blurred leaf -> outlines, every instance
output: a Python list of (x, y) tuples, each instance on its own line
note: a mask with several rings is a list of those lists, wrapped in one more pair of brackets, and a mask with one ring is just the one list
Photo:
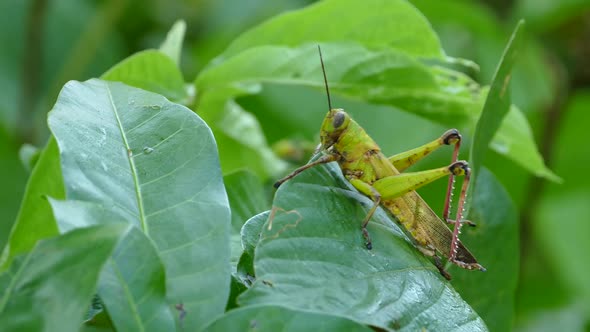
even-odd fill
[(21, 146), (18, 154), (21, 162), (24, 168), (30, 173), (33, 168), (38, 160), (41, 153), (41, 150), (35, 146), (31, 144), (26, 143)]
[(451, 271), (453, 275), (453, 285), (462, 296), (478, 313), (483, 319), (491, 331), (510, 331), (514, 320), (515, 296), (519, 271), (519, 228), (517, 211), (508, 194), (493, 175), (485, 168), (481, 168), (478, 177), (478, 186), (471, 199), (472, 205), (469, 216), (478, 225), (474, 228), (463, 227), (461, 240), (472, 252), (477, 253), (478, 261), (488, 269), (485, 273), (473, 273), (453, 266)]
[[(405, 55), (392, 50), (372, 52), (354, 44), (322, 44), (331, 92), (373, 103), (390, 105), (452, 127), (471, 128), (479, 113), (481, 100), (476, 83), (459, 73), (436, 67), (429, 67)], [(210, 89), (216, 94), (226, 91), (238, 94), (239, 89), (253, 92), (260, 82), (276, 84), (289, 84), (323, 88), (321, 69), (314, 44), (294, 49), (279, 47), (264, 47), (247, 50), (217, 66), (202, 73), (197, 80), (197, 86), (206, 95)], [(538, 175), (554, 178), (552, 174), (544, 165), (536, 149), (532, 134), (525, 120), (516, 108), (510, 115), (510, 119), (519, 122), (506, 121), (500, 128), (491, 146), (496, 151)], [(214, 119), (216, 115), (211, 114), (220, 108), (210, 108), (203, 105), (200, 111), (206, 119)], [(316, 109), (299, 106), (298, 112), (318, 113)], [(491, 97), (487, 100), (494, 100), (501, 91), (501, 86), (497, 86), (496, 97)], [(221, 88), (233, 84), (235, 90)], [(245, 131), (230, 130), (241, 133)]]
[[(30, 114), (25, 116), (24, 122), (38, 132), (34, 144), (44, 144), (47, 136), (46, 121), (47, 109), (54, 100), (59, 89), (67, 79), (90, 77), (98, 75), (124, 55), (124, 51), (127, 47), (113, 28), (113, 12), (108, 12), (95, 1), (46, 1), (42, 11), (38, 11), (31, 21), (31, 15), (34, 1), (8, 0), (0, 2), (0, 12), (2, 16), (0, 23), (0, 45), (5, 45), (0, 56), (0, 90), (0, 127), (4, 127), (14, 133), (23, 109), (23, 103), (31, 105)], [(33, 55), (32, 60), (26, 60), (33, 50), (29, 49), (27, 43), (31, 39), (29, 28), (39, 33), (41, 50)], [(27, 67), (33, 67), (38, 64), (38, 71), (32, 74), (37, 78), (23, 76)], [(111, 7), (125, 6), (126, 1), (109, 1)], [(26, 80), (36, 88), (32, 89), (24, 88)]]
[[(101, 76), (101, 78), (110, 81), (117, 81), (163, 95), (169, 99), (175, 101), (183, 101), (186, 97), (186, 92), (184, 88), (184, 81), (181, 73), (175, 62), (166, 54), (156, 50), (145, 50), (137, 53), (118, 63)], [(135, 100), (129, 100), (131, 104)]]
[[(590, 251), (590, 241), (588, 243), (590, 206), (587, 201), (590, 196), (590, 179), (587, 174), (587, 166), (590, 161), (590, 148), (586, 142), (588, 135), (587, 123), (590, 119), (590, 115), (587, 111), (590, 106), (590, 90), (586, 89), (572, 96), (563, 112), (563, 117), (559, 125), (559, 135), (553, 146), (553, 164), (555, 168), (564, 178), (564, 183), (560, 185), (548, 184), (540, 199), (539, 205), (533, 210), (533, 222), (531, 226), (534, 238), (539, 243), (539, 249), (547, 258), (547, 262), (554, 271), (573, 301), (579, 302), (586, 315), (586, 319), (590, 320), (590, 285), (587, 281), (590, 277), (590, 266), (586, 263), (586, 253)], [(549, 285), (541, 285), (541, 290)], [(539, 289), (530, 291), (536, 293)], [(533, 294), (527, 294), (529, 298)]]
[(86, 308), (95, 290), (100, 271), (122, 235), (127, 232), (128, 227), (124, 225), (103, 225), (73, 231), (61, 236), (39, 242), (29, 254), (16, 261), (7, 272), (0, 277), (0, 289), (4, 290), (0, 305), (0, 326), (6, 331), (42, 330), (51, 331), (78, 331)]
[(107, 313), (103, 309), (97, 313), (89, 319), (84, 321), (84, 324), (80, 328), (79, 332), (111, 332), (115, 331), (114, 327), (113, 327), (109, 317)]
[(19, 211), (19, 213), (11, 231), (8, 241), (2, 253), (0, 260), (0, 271), (5, 270), (16, 256), (22, 254), (31, 250), (37, 241), (58, 234), (56, 223), (52, 213), (51, 208), (46, 199), (48, 196), (59, 199), (65, 198), (65, 194), (59, 161), (59, 154), (56, 142), (53, 138), (50, 138), (47, 144), (34, 168), (28, 181), (25, 193)]
[(208, 127), (202, 120), (187, 108), (170, 102), (162, 96), (116, 83), (97, 80), (81, 83), (72, 81), (66, 85), (49, 117), (49, 125), (59, 144), (61, 161), (68, 199), (96, 202), (140, 229), (153, 241), (166, 268), (168, 302), (183, 305), (188, 313), (182, 322), (186, 329), (196, 329), (224, 311), (229, 289), (229, 232), (230, 222), (229, 209), (217, 157), (215, 142)]
[[(18, 159), (18, 142), (3, 130), (1, 123), (0, 125), (0, 163), (2, 171), (0, 175), (0, 181), (4, 190), (0, 191), (0, 248), (3, 248), (8, 239), (9, 234), (14, 222), (17, 213), (20, 200), (24, 192), (24, 187), (27, 175), (23, 166)], [(2, 269), (2, 265), (0, 262), (0, 272)], [(0, 257), (0, 261), (4, 260)]]
[(240, 232), (245, 222), (251, 217), (269, 208), (269, 204), (259, 178), (251, 172), (246, 170), (239, 170), (224, 176), (224, 182), (231, 210), (232, 225), (231, 244), (231, 263), (235, 270), (243, 250)]
[[(481, 82), (490, 82), (493, 78), (499, 58), (502, 54), (506, 41), (506, 36), (510, 34), (512, 26), (508, 29), (492, 9), (481, 1), (459, 0), (440, 0), (436, 1), (422, 0), (410, 0), (414, 5), (426, 16), (438, 34), (446, 52), (450, 55), (472, 59), (479, 65), (480, 70), (470, 73)], [(555, 79), (551, 67), (547, 66), (547, 55), (543, 45), (539, 45), (529, 33), (519, 49), (519, 61), (514, 65), (512, 78), (511, 91), (512, 102), (527, 113), (549, 106), (553, 99)], [(515, 15), (516, 20), (523, 17)]]
[(245, 170), (240, 170), (231, 173), (224, 176), (224, 180), (232, 215), (232, 225), (234, 233), (239, 233), (246, 220), (259, 213), (268, 209), (269, 204), (260, 180), (256, 175), (249, 171)]
[(544, 0), (520, 0), (515, 2), (515, 7), (511, 14), (515, 17), (524, 18), (536, 31), (543, 32), (556, 28), (559, 25), (565, 23), (573, 18), (578, 17), (590, 9), (590, 3), (586, 0), (564, 0), (560, 1)]
[(509, 85), (512, 67), (517, 57), (523, 34), (522, 30), (525, 21), (520, 21), (517, 25), (506, 47), (503, 55), (499, 61), (495, 74), (482, 111), (478, 120), (476, 126), (470, 152), (470, 165), (474, 173), (477, 174), (484, 161), (489, 146), (494, 136), (500, 127), (504, 118), (509, 111), (510, 107), (510, 94)]
[(443, 58), (444, 54), (437, 36), (426, 19), (411, 5), (405, 1), (397, 0), (373, 0), (361, 2), (353, 0), (329, 0), (316, 3), (303, 9), (283, 14), (271, 19), (248, 31), (237, 38), (220, 57), (228, 58), (248, 49), (265, 45), (277, 45), (293, 47), (310, 43), (314, 44), (339, 41), (357, 42), (370, 49), (376, 48), (391, 47), (405, 53), (424, 58)]
[(253, 330), (262, 332), (266, 331), (270, 332), (279, 331), (289, 332), (306, 331), (373, 331), (368, 327), (364, 326), (342, 317), (332, 316), (324, 314), (288, 309), (281, 306), (250, 306), (230, 311), (223, 316), (219, 318), (206, 328), (205, 331), (246, 331)]
[[(474, 82), (462, 74), (435, 67), (429, 67), (414, 59), (395, 50), (370, 51), (357, 44), (346, 43), (332, 44), (321, 44), (323, 51), (331, 93), (380, 104), (388, 104), (426, 117), (439, 122), (466, 125), (476, 116), (480, 106), (479, 93)], [(321, 67), (317, 51), (317, 45), (308, 44), (297, 48), (266, 46), (247, 50), (217, 66), (203, 72), (195, 82), (204, 95), (210, 90), (219, 93), (220, 89), (229, 85), (235, 87), (235, 91), (227, 90), (237, 96), (258, 91), (256, 86), (261, 82), (279, 84), (303, 85), (324, 89)], [(218, 110), (207, 109), (200, 109), (207, 115)]]
[[(175, 329), (175, 322), (167, 302), (166, 297), (164, 266), (155, 248), (149, 239), (136, 227), (132, 227), (128, 233), (124, 236), (103, 269), (99, 280), (98, 293), (108, 311), (111, 322), (118, 330), (125, 331), (171, 331)], [(110, 223), (125, 223), (125, 221), (107, 209), (95, 203), (69, 200), (65, 201), (50, 200), (59, 228), (62, 233), (72, 229)]]
[(180, 63), (180, 59), (184, 37), (186, 30), (186, 22), (183, 20), (177, 20), (172, 27), (168, 33), (166, 38), (160, 46), (159, 50), (170, 57), (178, 67)]
[(212, 130), (218, 143), (220, 159), (223, 171), (226, 173), (245, 168), (245, 167), (263, 179), (283, 172), (286, 167), (286, 163), (275, 156), (267, 143), (264, 135), (261, 130), (257, 119), (232, 100), (226, 99), (232, 95), (225, 90), (214, 93), (208, 93), (199, 97), (199, 105), (196, 110), (208, 124), (212, 124)]
[(256, 283), (237, 300), (241, 305), (274, 304), (308, 312), (349, 317), (357, 322), (391, 330), (433, 330), (450, 331), (461, 330), (478, 331), (487, 330), (483, 322), (442, 277), (432, 263), (413, 246), (399, 228), (383, 210), (378, 209), (369, 227), (373, 242), (373, 251), (366, 250), (359, 225), (371, 204), (370, 200), (352, 189), (335, 163), (309, 169), (285, 184), (278, 190), (273, 204), (277, 211), (266, 224), (255, 252)]
[(503, 120), (490, 145), (490, 147), (503, 156), (513, 161), (533, 174), (558, 183), (562, 181), (560, 177), (556, 175), (546, 166), (540, 153), (536, 148), (532, 131), (524, 115), (516, 107), (512, 106)]

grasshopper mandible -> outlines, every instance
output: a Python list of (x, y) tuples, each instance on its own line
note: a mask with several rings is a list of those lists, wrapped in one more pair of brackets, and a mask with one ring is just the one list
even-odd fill
[[(367, 133), (343, 109), (332, 108), (327, 79), (321, 51), (318, 47), (328, 101), (329, 110), (321, 125), (318, 152), (323, 154), (318, 159), (297, 169), (290, 174), (275, 183), (275, 188), (307, 169), (320, 164), (337, 161), (345, 178), (359, 191), (370, 198), (374, 203), (363, 220), (361, 228), (367, 249), (372, 249), (371, 239), (366, 226), (380, 204), (391, 213), (411, 235), (418, 249), (424, 254), (434, 259), (435, 265), (443, 276), (450, 281), (451, 277), (445, 270), (440, 255), (448, 256), (448, 261), (468, 270), (485, 270), (458, 238), (463, 223), (473, 224), (462, 217), (471, 172), (466, 161), (457, 161), (462, 136), (454, 129), (449, 130), (437, 139), (420, 147), (387, 158)], [(415, 190), (422, 186), (448, 175), (449, 179), (442, 220), (433, 211)], [(443, 145), (454, 145), (452, 163), (446, 167), (417, 172), (400, 173)], [(449, 213), (454, 181), (456, 176), (464, 176), (457, 212), (455, 220), (449, 220)], [(453, 232), (446, 226), (445, 221), (454, 224)]]

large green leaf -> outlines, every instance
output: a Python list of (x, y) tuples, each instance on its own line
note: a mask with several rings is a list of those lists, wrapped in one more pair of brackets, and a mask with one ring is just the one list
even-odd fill
[(184, 80), (176, 62), (169, 56), (161, 51), (155, 50), (145, 50), (131, 56), (117, 64), (101, 76), (102, 79), (113, 81), (119, 81), (127, 84), (136, 87), (161, 94), (174, 101), (180, 101), (186, 99), (186, 92), (184, 88)]
[[(358, 44), (346, 43), (326, 44), (322, 45), (331, 93), (376, 104), (389, 105), (451, 127), (457, 127), (469, 130), (473, 128), (480, 113), (485, 92), (480, 90), (476, 83), (464, 75), (447, 69), (427, 66), (417, 60), (395, 50), (370, 51)], [(200, 112), (205, 118), (218, 123), (220, 105), (209, 102), (212, 94), (223, 101), (224, 90), (226, 99), (258, 91), (260, 83), (307, 86), (322, 89), (324, 85), (316, 45), (308, 44), (296, 48), (264, 46), (246, 50), (216, 66), (211, 67), (200, 75), (196, 83), (203, 95)], [(493, 135), (485, 140), (477, 138), (478, 149), (490, 147), (538, 176), (555, 177), (546, 167), (536, 148), (533, 136), (525, 119), (518, 109), (512, 108), (506, 120), (502, 123), (503, 114), (497, 114), (500, 123), (489, 127), (500, 126), (495, 136), (496, 129), (486, 135)], [(305, 107), (305, 101), (300, 102), (297, 113), (285, 109), (286, 118), (300, 118), (303, 113), (318, 113), (317, 107)], [(488, 101), (488, 109), (495, 106), (489, 102), (498, 99), (502, 86), (494, 87)], [(230, 134), (244, 132), (233, 128), (234, 124), (224, 131)], [(258, 110), (259, 115), (265, 113)], [(509, 71), (503, 70), (503, 75)]]
[(373, 330), (369, 328), (342, 317), (333, 316), (289, 309), (278, 306), (251, 306), (230, 311), (215, 321), (204, 330), (207, 331), (244, 331), (253, 330), (263, 332), (286, 331), (298, 332), (301, 331), (364, 331), (368, 332)]
[(230, 217), (227, 199), (223, 184), (214, 140), (209, 129), (202, 120), (187, 108), (170, 102), (162, 96), (116, 83), (94, 80), (82, 83), (70, 82), (63, 89), (54, 108), (49, 115), (49, 125), (59, 145), (62, 168), (68, 199), (94, 202), (107, 208), (143, 231), (153, 242), (166, 268), (168, 303), (182, 304), (188, 313), (182, 322), (187, 329), (194, 329), (205, 324), (214, 316), (223, 312), (229, 291), (230, 269), (228, 262), (230, 253), (229, 242)]
[(361, 43), (370, 48), (381, 48), (385, 46), (394, 48), (414, 56), (434, 58), (443, 58), (444, 54), (437, 36), (424, 16), (407, 2), (402, 0), (372, 0), (360, 2), (353, 0), (329, 0), (316, 3), (301, 10), (295, 11), (278, 16), (263, 23), (238, 37), (222, 55), (222, 57), (229, 57), (250, 48), (265, 45), (272, 45), (297, 46), (302, 44), (335, 41), (351, 41)]
[[(114, 326), (120, 331), (170, 331), (175, 329), (175, 322), (166, 300), (165, 273), (165, 268), (152, 242), (136, 227), (132, 227), (130, 231), (124, 236), (106, 264), (101, 274), (98, 287), (98, 294), (103, 302)], [(59, 229), (62, 233), (73, 229), (109, 223), (126, 223), (121, 218), (108, 209), (95, 203), (70, 200), (64, 201), (50, 200)]]
[[(398, 50), (390, 49), (371, 51), (359, 44), (349, 43), (322, 43), (322, 48), (331, 92), (374, 103), (391, 105), (443, 123), (468, 125), (477, 114), (480, 106), (478, 91), (473, 89), (474, 83), (463, 75), (439, 68), (431, 68)], [(316, 44), (306, 44), (295, 48), (280, 46), (263, 46), (246, 50), (222, 63), (203, 72), (198, 78), (196, 83), (202, 93), (207, 94), (209, 90), (217, 90), (229, 85), (240, 87), (252, 87), (262, 82), (267, 83), (313, 86), (323, 90), (324, 83)], [(206, 115), (216, 110), (201, 109)]]
[(0, 271), (6, 269), (15, 257), (31, 250), (38, 240), (58, 234), (57, 227), (50, 206), (45, 198), (49, 196), (56, 198), (64, 198), (65, 195), (61, 173), (59, 166), (59, 154), (56, 142), (52, 137), (48, 143), (35, 166), (28, 181), (26, 189), (16, 221), (12, 229), (7, 243), (2, 253), (0, 260)]
[(39, 242), (29, 254), (16, 260), (9, 270), (0, 277), (0, 288), (3, 292), (0, 302), (0, 325), (3, 331), (78, 331), (88, 304), (95, 290), (100, 271), (121, 237), (130, 228), (125, 225), (101, 225), (73, 231), (61, 236)]
[(475, 331), (486, 330), (485, 324), (444, 279), (437, 270), (408, 240), (385, 212), (379, 208), (368, 228), (373, 240), (373, 251), (366, 250), (359, 224), (372, 204), (369, 199), (352, 190), (335, 163), (310, 169), (282, 186), (277, 193), (273, 204), (276, 211), (265, 226), (255, 252), (254, 265), (256, 273), (256, 283), (237, 300), (241, 305), (264, 304), (283, 305), (291, 309), (348, 317), (355, 321), (391, 330), (415, 331), (420, 329), (447, 331)]

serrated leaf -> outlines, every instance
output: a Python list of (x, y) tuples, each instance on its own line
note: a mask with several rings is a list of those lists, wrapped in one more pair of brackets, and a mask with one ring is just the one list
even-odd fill
[(177, 20), (172, 27), (168, 33), (164, 42), (160, 46), (159, 50), (163, 53), (169, 56), (174, 62), (178, 67), (180, 63), (180, 58), (182, 49), (182, 45), (186, 29), (186, 22), (183, 20)]
[(156, 50), (146, 50), (137, 53), (125, 59), (114, 66), (100, 77), (105, 80), (122, 82), (128, 85), (143, 89), (160, 94), (174, 101), (181, 101), (187, 98), (182, 74), (173, 59), (163, 52)]
[(73, 82), (66, 84), (49, 116), (49, 125), (59, 145), (62, 168), (68, 199), (94, 202), (106, 207), (127, 222), (141, 229), (153, 241), (166, 269), (168, 302), (183, 305), (188, 313), (182, 322), (186, 329), (196, 329), (224, 310), (229, 290), (230, 272), (228, 261), (230, 253), (229, 242), (230, 215), (214, 141), (210, 130), (201, 119), (187, 108), (170, 102), (162, 96), (116, 83), (97, 80), (91, 80), (83, 83)]
[(256, 273), (256, 283), (237, 300), (242, 305), (266, 304), (283, 305), (290, 309), (348, 317), (357, 322), (391, 330), (414, 331), (422, 329), (448, 331), (472, 331), (487, 330), (484, 323), (439, 274), (433, 264), (414, 248), (400, 230), (383, 210), (379, 208), (368, 228), (373, 240), (373, 250), (369, 251), (365, 247), (360, 224), (368, 209), (372, 204), (369, 199), (354, 191), (342, 175), (336, 164), (330, 164), (309, 169), (285, 184), (277, 192), (273, 206), (281, 209), (266, 224), (255, 252), (254, 266)]
[(128, 225), (101, 225), (73, 231), (55, 238), (40, 241), (31, 252), (20, 260), (16, 260), (9, 270), (0, 277), (0, 288), (3, 292), (0, 302), (0, 325), (3, 331), (41, 330), (50, 331), (78, 331), (88, 304), (95, 290), (100, 271), (121, 237), (128, 231)]
[(32, 249), (37, 241), (58, 234), (56, 223), (52, 213), (51, 208), (45, 197), (50, 196), (56, 198), (65, 198), (65, 194), (61, 172), (59, 165), (59, 152), (55, 140), (51, 137), (47, 144), (34, 168), (28, 181), (26, 189), (17, 218), (13, 226), (7, 243), (3, 250), (0, 260), (0, 271), (6, 270), (16, 256), (27, 252)]
[(353, 0), (329, 0), (319, 2), (303, 9), (283, 14), (265, 22), (238, 37), (222, 55), (222, 57), (229, 57), (250, 48), (265, 45), (283, 45), (292, 47), (308, 43), (320, 43), (334, 41), (348, 41), (360, 43), (370, 48), (380, 48), (387, 46), (415, 56), (433, 58), (443, 58), (444, 54), (437, 36), (424, 16), (409, 3), (401, 0), (373, 0), (360, 2)]
[(215, 321), (204, 330), (207, 331), (242, 331), (253, 330), (262, 332), (269, 331), (267, 332), (282, 331), (286, 332), (309, 331), (363, 331), (367, 332), (372, 331), (370, 328), (341, 317), (289, 309), (279, 306), (250, 306), (230, 311)]

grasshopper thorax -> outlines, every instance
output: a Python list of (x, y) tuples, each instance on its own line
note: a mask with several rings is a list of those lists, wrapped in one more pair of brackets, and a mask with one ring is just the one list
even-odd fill
[(323, 149), (327, 149), (336, 143), (341, 135), (347, 128), (351, 120), (349, 115), (342, 109), (335, 108), (329, 111), (323, 121), (320, 131), (320, 135), (321, 145)]

